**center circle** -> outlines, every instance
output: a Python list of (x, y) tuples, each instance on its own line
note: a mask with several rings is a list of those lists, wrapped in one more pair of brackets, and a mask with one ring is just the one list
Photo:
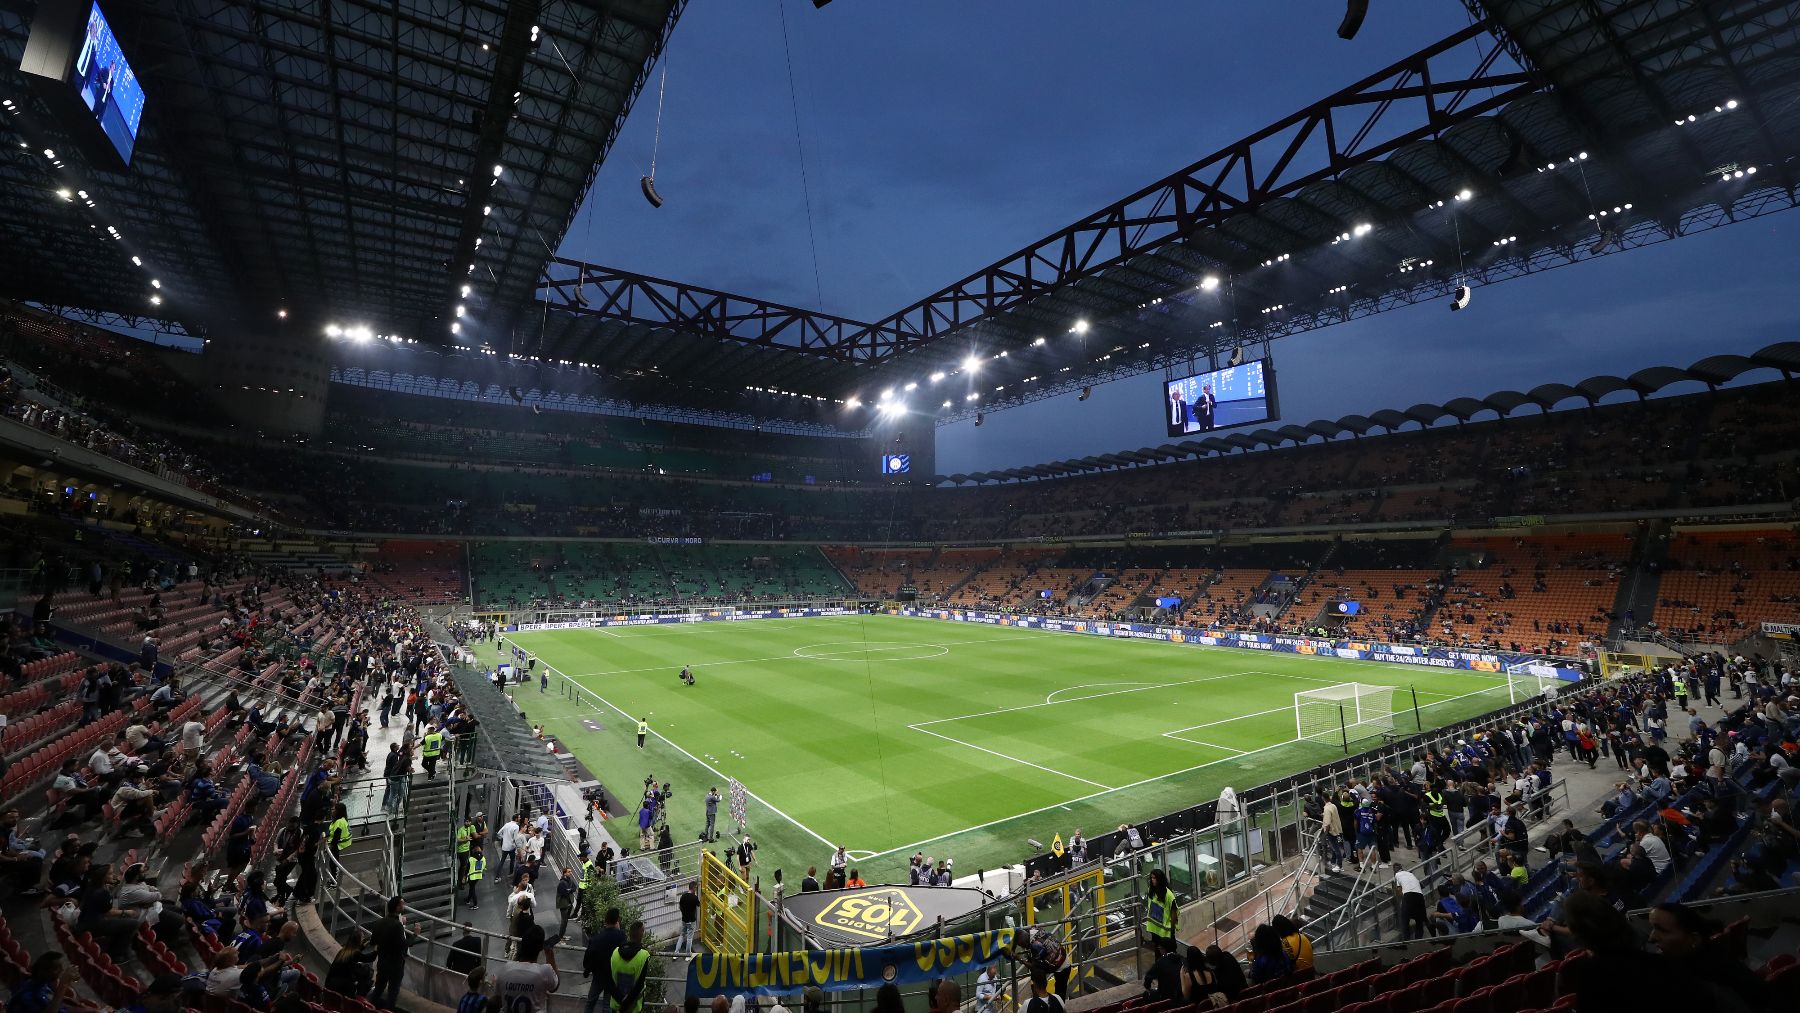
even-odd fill
[(898, 661), (921, 660), (943, 656), (949, 653), (948, 647), (936, 644), (888, 642), (830, 642), (803, 646), (794, 650), (794, 656), (813, 660), (858, 662), (871, 661)]

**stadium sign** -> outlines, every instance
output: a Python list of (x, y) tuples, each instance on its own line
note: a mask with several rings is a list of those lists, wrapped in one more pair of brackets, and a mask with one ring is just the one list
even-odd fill
[(902, 986), (925, 984), (937, 979), (972, 974), (1010, 952), (1014, 941), (1013, 929), (995, 930), (897, 945), (766, 953), (700, 953), (689, 962), (686, 995), (704, 998), (720, 995), (790, 995), (810, 986), (829, 992), (877, 988), (889, 982)]
[(1765, 634), (1779, 636), (1793, 636), (1800, 633), (1800, 624), (1764, 621), (1761, 625), (1761, 631)]
[(1019, 628), (1078, 633), (1116, 638), (1159, 640), (1168, 643), (1332, 657), (1411, 666), (1498, 673), (1526, 673), (1579, 682), (1584, 673), (1579, 668), (1561, 665), (1535, 655), (1487, 652), (1424, 646), (1386, 644), (1361, 640), (1332, 640), (1286, 635), (1031, 616), (1006, 616), (962, 610), (906, 608), (890, 610), (892, 614), (932, 619), (993, 624), (1004, 621)]

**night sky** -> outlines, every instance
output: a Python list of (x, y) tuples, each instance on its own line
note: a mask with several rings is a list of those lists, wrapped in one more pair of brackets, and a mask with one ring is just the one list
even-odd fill
[[(561, 249), (562, 255), (874, 321), (1126, 194), (1467, 25), (1469, 16), (1456, 0), (1378, 1), (1354, 42), (1335, 38), (1342, 0), (1126, 0), (1109, 4), (1063, 0), (840, 0), (819, 11), (807, 0), (784, 0), (788, 47), (783, 44), (783, 0), (691, 3), (670, 44), (656, 179), (666, 205), (653, 211), (638, 193), (638, 178), (649, 169), (660, 76), (653, 75)], [(1284, 419), (1298, 423), (1612, 372), (1617, 374), (1800, 338), (1800, 305), (1788, 293), (1800, 270), (1799, 218), (1779, 215), (1477, 291), (1471, 310), (1454, 315), (1435, 302), (1285, 339), (1274, 344)], [(1063, 397), (938, 429), (940, 473), (1013, 466), (1163, 443), (1160, 372), (1098, 388), (1085, 404)], [(818, 267), (815, 274), (799, 146), (803, 146)], [(790, 92), (788, 52), (798, 101), (798, 131)]]

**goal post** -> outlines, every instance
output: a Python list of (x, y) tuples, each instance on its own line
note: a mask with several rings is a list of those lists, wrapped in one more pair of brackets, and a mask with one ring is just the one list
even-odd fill
[(1297, 740), (1325, 743), (1341, 747), (1347, 752), (1351, 743), (1366, 737), (1394, 730), (1396, 687), (1345, 682), (1343, 684), (1294, 693)]

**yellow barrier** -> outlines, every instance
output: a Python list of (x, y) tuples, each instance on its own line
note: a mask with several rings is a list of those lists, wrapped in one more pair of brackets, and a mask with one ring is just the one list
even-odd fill
[(710, 952), (740, 954), (754, 952), (754, 904), (749, 884), (723, 861), (709, 851), (702, 851), (699, 880), (700, 907), (698, 934), (703, 945)]

